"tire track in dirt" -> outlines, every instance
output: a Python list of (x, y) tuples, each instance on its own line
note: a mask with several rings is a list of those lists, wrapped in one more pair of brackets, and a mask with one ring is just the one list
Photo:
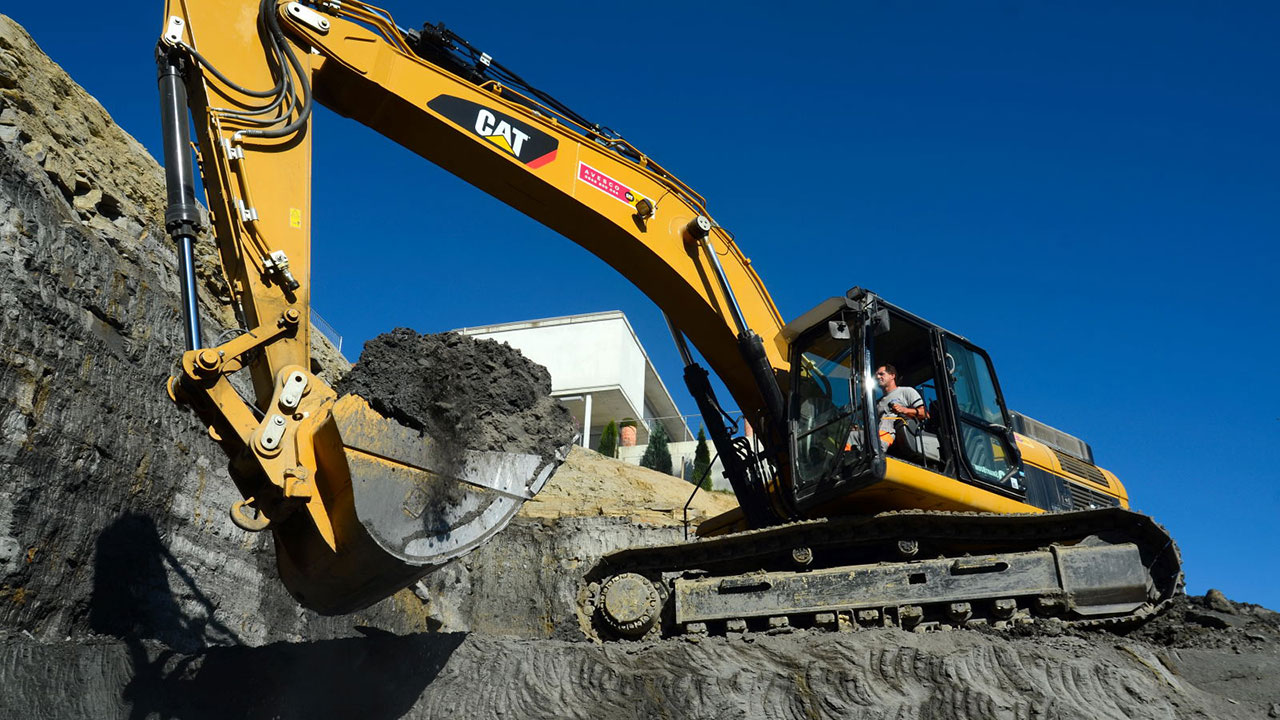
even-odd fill
[[(793, 718), (803, 720), (815, 717), (918, 720), (986, 720), (990, 718), (1131, 718), (1137, 720), (1186, 716), (1170, 701), (1175, 691), (1140, 663), (1110, 647), (1092, 647), (1080, 641), (1045, 643), (965, 633), (910, 634), (895, 629), (842, 635), (800, 633), (747, 640), (715, 638), (696, 643), (679, 640), (643, 645), (597, 645), (551, 641), (519, 641), (472, 637), (456, 653), (414, 712), (414, 717), (448, 717), (457, 707), (466, 707), (475, 717), (534, 716), (551, 712), (557, 717), (610, 718), (689, 717)], [(1184, 711), (1197, 705), (1194, 696), (1176, 698)]]

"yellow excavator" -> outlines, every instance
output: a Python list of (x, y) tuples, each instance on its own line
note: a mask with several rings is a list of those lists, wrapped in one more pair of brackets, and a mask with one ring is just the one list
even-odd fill
[[(664, 311), (685, 366), (685, 378), (741, 507), (699, 526), (697, 542), (613, 552), (581, 579), (579, 625), (593, 639), (620, 639), (679, 634), (723, 634), (795, 626), (843, 629), (887, 625), (915, 628), (1008, 625), (1048, 616), (1079, 625), (1133, 624), (1159, 611), (1182, 586), (1179, 553), (1167, 533), (1149, 518), (1129, 510), (1127, 493), (1113, 474), (1096, 466), (1087, 443), (1007, 408), (990, 358), (980, 347), (859, 287), (827, 300), (786, 323), (733, 235), (710, 218), (704, 198), (618, 134), (579, 115), (440, 24), (404, 30), (384, 11), (356, 0), (169, 0), (157, 53), (169, 202), (165, 225), (179, 247), (188, 349), (169, 388), (174, 399), (194, 409), (229, 456), (232, 475), (244, 498), (230, 509), (240, 528), (273, 531), (281, 580), (301, 604), (324, 613), (344, 613), (369, 605), (490, 539), (543, 486), (557, 463), (518, 453), (468, 453), (460, 467), (442, 468), (440, 442), (383, 418), (360, 396), (340, 397), (312, 371), (309, 356), (311, 110), (318, 102), (377, 131), (581, 245), (626, 276)], [(192, 246), (201, 225), (189, 145), (192, 125), (217, 247), (242, 329), (227, 341), (205, 347), (198, 319)], [(755, 432), (748, 438), (723, 409), (693, 348), (719, 378)], [(877, 371), (914, 390), (905, 404), (886, 404)], [(244, 400), (229, 379), (242, 368), (250, 371), (255, 401)], [(450, 503), (424, 514), (424, 504), (442, 496)]]

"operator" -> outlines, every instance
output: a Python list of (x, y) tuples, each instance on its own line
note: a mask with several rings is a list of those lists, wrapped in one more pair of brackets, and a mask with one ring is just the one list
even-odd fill
[(909, 386), (901, 387), (897, 385), (898, 372), (894, 366), (887, 363), (878, 367), (875, 373), (875, 377), (884, 394), (877, 404), (877, 413), (881, 417), (878, 431), (883, 450), (893, 444), (896, 433), (896, 420), (900, 418), (923, 422), (928, 416), (923, 399), (917, 390)]

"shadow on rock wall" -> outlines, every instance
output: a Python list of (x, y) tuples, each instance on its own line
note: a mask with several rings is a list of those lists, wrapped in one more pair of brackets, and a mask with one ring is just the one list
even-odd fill
[[(89, 625), (94, 632), (130, 641), (145, 639), (157, 640), (179, 652), (194, 652), (212, 645), (237, 645), (242, 643), (235, 633), (214, 618), (216, 606), (200, 589), (190, 574), (162, 543), (152, 517), (137, 513), (126, 513), (110, 524), (98, 537), (95, 551), (94, 584), (90, 604)], [(193, 613), (184, 612), (169, 585), (170, 574), (181, 582), (183, 592)]]
[(323, 720), (331, 718), (397, 719), (410, 711), (465, 637), (463, 633), (396, 635), (366, 629), (366, 636), (300, 643), (279, 643), (258, 647), (216, 647), (177, 661), (161, 652), (149, 665), (157, 671), (136, 675), (125, 694), (135, 718), (180, 718), (218, 720), (225, 718)]
[[(151, 517), (131, 512), (118, 518), (98, 537), (89, 623), (95, 632), (120, 638), (130, 650), (131, 678), (121, 693), (132, 718), (350, 718), (398, 718), (410, 710), (465, 637), (464, 633), (399, 635), (361, 627), (362, 637), (247, 647), (233, 631), (214, 618), (216, 607), (163, 544)], [(171, 576), (181, 582), (182, 604), (169, 584)]]

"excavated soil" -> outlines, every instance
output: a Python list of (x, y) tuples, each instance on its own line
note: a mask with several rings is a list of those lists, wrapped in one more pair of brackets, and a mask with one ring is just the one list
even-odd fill
[[(557, 466), (576, 436), (572, 416), (551, 394), (551, 380), (548, 371), (507, 344), (453, 333), (421, 334), (403, 327), (368, 340), (358, 361), (336, 385), (339, 395), (357, 394), (384, 416), (425, 435), (432, 451), (433, 472), (457, 478), (465, 473), (467, 451), (494, 451), (540, 456), (536, 467)], [(477, 501), (493, 502), (493, 496), (478, 497), (471, 486), (456, 481), (421, 486), (427, 506), (420, 521), (435, 532), (446, 531), (455, 514), (452, 509)]]
[(528, 360), (519, 351), (504, 343), (452, 333), (422, 334), (401, 327), (367, 342), (359, 360), (336, 386), (338, 393), (360, 395), (381, 413), (434, 438), (450, 440), (453, 447), (538, 454), (546, 463), (572, 442), (576, 433), (568, 410), (550, 397), (551, 379), (545, 368)]
[[(844, 634), (813, 632), (599, 645), (583, 640), (574, 615), (578, 578), (613, 549), (682, 541), (688, 484), (576, 449), (536, 499), (491, 543), (382, 603), (349, 617), (322, 617), (297, 608), (275, 578), (270, 537), (240, 532), (225, 518), (228, 505), (239, 498), (225, 470), (226, 459), (198, 422), (174, 409), (160, 389), (182, 347), (174, 252), (161, 229), (163, 178), (154, 160), (10, 20), (0, 15), (0, 478), (0, 718), (609, 718), (780, 718), (971, 719), (1280, 718), (1280, 623), (1275, 612), (1214, 594), (1178, 600), (1168, 613), (1124, 635), (1043, 625), (1007, 633), (966, 631), (920, 634), (885, 628)], [(469, 447), (547, 452), (539, 439), (564, 411), (539, 405), (547, 380), (502, 349), (397, 330), (361, 358), (385, 378), (348, 381), (363, 395), (386, 401), (381, 409), (426, 432), (455, 435)], [(232, 323), (208, 237), (200, 242), (201, 307), (212, 337)], [(733, 506), (723, 495), (699, 493), (689, 507), (692, 520)], [(332, 379), (344, 370), (341, 358), (318, 351), (317, 371)]]

